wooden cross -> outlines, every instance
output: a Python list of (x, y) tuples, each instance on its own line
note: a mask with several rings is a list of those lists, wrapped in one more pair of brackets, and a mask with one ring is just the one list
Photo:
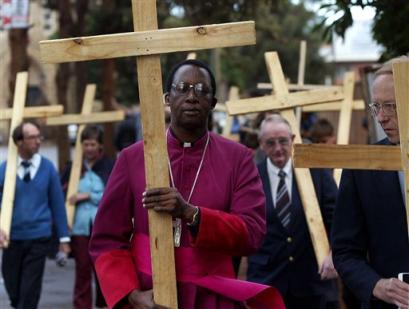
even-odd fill
[(409, 227), (409, 126), (409, 61), (393, 64), (393, 69), (395, 92), (399, 125), (400, 139), (400, 146), (358, 145), (350, 145), (346, 146), (334, 145), (294, 145), (294, 165), (298, 167), (307, 168), (313, 167), (320, 168), (339, 168), (358, 169), (381, 170), (403, 170), (405, 177), (405, 196), (407, 221)]
[[(289, 122), (295, 137), (295, 143), (301, 143), (301, 135), (293, 108), (306, 105), (324, 102), (339, 101), (343, 99), (343, 94), (335, 89), (312, 89), (312, 90), (289, 93), (277, 52), (267, 52), (265, 56), (268, 70), (271, 82), (275, 91), (275, 96), (267, 96), (241, 100), (234, 102), (230, 101), (226, 103), (230, 114), (239, 114), (257, 112), (272, 110), (281, 110), (281, 114)], [(294, 171), (302, 202), (318, 265), (319, 268), (329, 253), (329, 244), (312, 180), (309, 169), (294, 169)]]
[[(162, 187), (169, 187), (169, 176), (165, 133), (164, 112), (162, 97), (162, 80), (159, 54), (173, 52), (255, 44), (255, 31), (254, 22), (248, 22), (198, 26), (181, 28), (157, 30), (156, 0), (133, 0), (132, 5), (134, 28), (135, 32), (118, 34), (40, 42), (43, 61), (55, 63), (64, 62), (103, 59), (130, 56), (137, 56), (137, 62), (138, 80), (144, 140), (144, 153), (146, 181), (147, 188)], [(176, 280), (171, 216), (157, 213), (151, 209), (148, 213), (152, 263), (154, 298), (156, 303), (177, 309)]]
[[(303, 107), (296, 107), (296, 115), (298, 124), (301, 125), (301, 115), (302, 111), (309, 112), (317, 112), (327, 110), (340, 110), (337, 134), (337, 144), (348, 144), (349, 142), (352, 112), (353, 109), (365, 109), (364, 102), (361, 100), (353, 101), (353, 95), (355, 82), (354, 73), (352, 72), (347, 72), (344, 77), (343, 89), (344, 97), (342, 102), (338, 102), (322, 103)], [(306, 42), (301, 40), (300, 48), (300, 52), (298, 78), (297, 84), (292, 87), (295, 90), (299, 90), (304, 88), (305, 63), (306, 53)], [(334, 169), (334, 175), (335, 180), (338, 186), (339, 185), (342, 169)], [(315, 89), (328, 86), (315, 85), (312, 88), (310, 84), (309, 89)], [(264, 90), (269, 88), (273, 89), (272, 84), (263, 85)]]
[[(61, 105), (25, 107), (26, 96), (27, 92), (28, 76), (28, 72), (21, 72), (17, 74), (13, 104), (13, 108), (0, 109), (0, 121), (5, 120), (11, 120), (11, 124), (9, 134), (7, 164), (3, 191), (2, 204), (2, 210), (0, 214), (0, 228), (6, 233), (8, 240), (10, 235), (11, 224), (14, 201), (17, 172), (17, 155), (18, 157), (17, 147), (14, 143), (12, 136), (13, 130), (22, 122), (24, 118), (42, 118), (52, 116), (61, 115), (63, 112), (63, 106)], [(4, 245), (8, 247), (8, 242)]]
[[(29, 107), (25, 107), (23, 111), (23, 118), (44, 118), (52, 116), (57, 116), (62, 114), (63, 112), (63, 106), (61, 105), (51, 105), (49, 106), (41, 106)], [(4, 109), (0, 110), (0, 121), (3, 120), (8, 120), (12, 118), (13, 112), (13, 108), (6, 108), (8, 109)]]
[(72, 228), (75, 211), (75, 207), (69, 203), (69, 197), (78, 191), (78, 187), (81, 171), (83, 154), (81, 142), (81, 133), (85, 127), (85, 124), (90, 123), (102, 123), (120, 121), (124, 119), (125, 115), (124, 111), (110, 111), (106, 112), (92, 113), (92, 108), (95, 96), (96, 88), (96, 84), (89, 84), (86, 88), (82, 106), (81, 114), (68, 114), (57, 117), (51, 117), (46, 119), (46, 124), (50, 126), (74, 124), (79, 124), (77, 132), (75, 148), (72, 163), (67, 191), (65, 204), (68, 224)]
[[(28, 72), (21, 72), (17, 74), (15, 90), (14, 94), (13, 107), (8, 145), (7, 166), (6, 165), (5, 179), (3, 189), (3, 193), (1, 205), (0, 222), (0, 227), (6, 235), (8, 240), (10, 238), (10, 233), (15, 192), (15, 188), (17, 173), (17, 160), (18, 154), (17, 147), (14, 143), (12, 136), (13, 130), (19, 125), (20, 125), (23, 119), (24, 107), (26, 99), (28, 76)], [(8, 241), (3, 245), (8, 248)]]

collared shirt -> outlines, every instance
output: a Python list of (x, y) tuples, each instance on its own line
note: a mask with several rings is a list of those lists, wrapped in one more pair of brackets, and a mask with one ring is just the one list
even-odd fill
[[(30, 174), (30, 178), (33, 179), (37, 173), (40, 166), (41, 160), (41, 155), (37, 153), (33, 155), (33, 156), (30, 160), (26, 160), (32, 163), (31, 164), (29, 168)], [(17, 174), (20, 179), (24, 179), (25, 169), (22, 164), (23, 161), (26, 161), (19, 156), (18, 155), (17, 164)]]
[[(277, 188), (280, 180), (278, 174), (281, 169), (277, 167), (273, 164), (269, 158), (267, 158), (267, 170), (270, 182), (270, 187), (272, 195), (272, 197), (274, 205), (276, 204), (276, 198)], [(282, 169), (286, 174), (285, 179), (286, 186), (289, 193), (290, 199), (291, 201), (292, 183), (292, 179), (293, 175), (292, 170), (292, 161), (290, 158)]]

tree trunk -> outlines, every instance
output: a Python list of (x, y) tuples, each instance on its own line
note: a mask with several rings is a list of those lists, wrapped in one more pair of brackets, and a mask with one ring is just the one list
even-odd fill
[(10, 29), (8, 38), (9, 42), (11, 57), (10, 68), (9, 87), (10, 93), (8, 105), (11, 106), (13, 101), (14, 92), (16, 76), (18, 72), (24, 71), (28, 71), (29, 67), (29, 60), (27, 51), (28, 41), (28, 28), (23, 29)]
[[(114, 98), (115, 86), (114, 76), (115, 70), (115, 59), (107, 59), (109, 60), (104, 60), (103, 67), (102, 93), (103, 107), (105, 111), (113, 110), (112, 104), (113, 96)], [(111, 157), (115, 157), (116, 150), (113, 143), (114, 139), (114, 123), (106, 123), (104, 126), (104, 150), (107, 155)]]
[[(71, 73), (70, 71), (70, 63), (64, 63), (59, 65), (56, 77), (57, 95), (58, 103), (64, 105), (64, 110), (66, 113), (68, 109), (68, 87)], [(73, 25), (73, 20), (71, 14), (70, 0), (58, 0), (59, 22), (59, 38), (65, 38), (71, 36)], [(70, 160), (70, 143), (68, 137), (67, 126), (59, 126), (57, 132), (58, 166), (60, 171), (62, 171), (67, 161)]]

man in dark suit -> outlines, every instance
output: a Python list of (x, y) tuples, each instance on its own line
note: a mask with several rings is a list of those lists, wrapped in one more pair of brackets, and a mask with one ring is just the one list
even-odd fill
[[(249, 257), (248, 262), (248, 280), (270, 285), (279, 289), (284, 299), (288, 309), (307, 309), (338, 308), (336, 283), (334, 279), (337, 275), (332, 263), (332, 258), (330, 254), (320, 269), (318, 268), (299, 193), (293, 172), (291, 155), (294, 136), (287, 121), (279, 115), (274, 114), (268, 116), (261, 124), (259, 137), (261, 149), (265, 152), (267, 158), (258, 166), (263, 185), (267, 203), (267, 234), (262, 246), (256, 254)], [(336, 184), (328, 170), (311, 170), (316, 192), (327, 230), (330, 229), (337, 191)]]
[[(342, 279), (363, 303), (364, 308), (405, 308), (409, 307), (409, 285), (398, 280), (397, 277), (399, 272), (409, 272), (409, 252), (408, 231), (403, 194), (403, 172), (384, 171), (344, 170), (341, 180), (332, 233), (334, 261), (337, 269)], [(377, 144), (394, 145), (399, 144), (399, 133), (392, 70), (392, 63), (399, 60), (393, 59), (376, 72), (372, 90), (372, 103), (370, 107), (373, 115), (381, 125), (388, 137)], [(408, 61), (408, 57), (399, 58)]]

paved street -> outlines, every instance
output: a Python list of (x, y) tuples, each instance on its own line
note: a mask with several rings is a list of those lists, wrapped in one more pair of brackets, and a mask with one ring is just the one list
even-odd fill
[[(62, 268), (57, 266), (54, 260), (47, 259), (46, 268), (43, 280), (43, 284), (42, 293), (39, 306), (39, 309), (72, 309), (72, 296), (74, 277), (74, 259), (69, 259), (68, 264)], [(5, 291), (3, 280), (0, 274), (0, 309), (11, 309), (7, 295)]]

